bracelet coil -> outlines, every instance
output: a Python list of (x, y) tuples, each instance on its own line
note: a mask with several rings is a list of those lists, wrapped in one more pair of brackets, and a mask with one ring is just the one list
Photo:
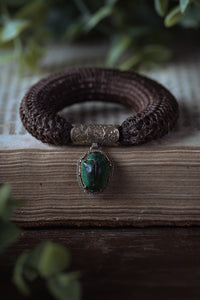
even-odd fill
[(65, 107), (75, 103), (94, 100), (117, 102), (130, 107), (136, 111), (136, 114), (127, 118), (122, 124), (118, 126), (119, 132), (119, 144), (126, 145), (132, 145), (141, 144), (163, 136), (169, 132), (175, 125), (179, 115), (178, 104), (174, 97), (168, 90), (158, 83), (148, 78), (132, 72), (123, 71), (108, 69), (90, 68), (79, 69), (58, 73), (41, 80), (30, 88), (23, 99), (20, 106), (20, 114), (22, 122), (29, 133), (43, 142), (58, 145), (66, 145), (72, 143), (71, 136), (71, 132), (73, 125), (62, 117), (58, 115), (58, 112)]
[[(124, 145), (128, 146), (142, 144), (163, 136), (169, 132), (176, 124), (179, 114), (179, 109), (177, 101), (171, 93), (164, 87), (155, 81), (146, 77), (133, 72), (121, 71), (115, 69), (93, 68), (84, 68), (65, 71), (52, 75), (41, 80), (30, 88), (22, 100), (20, 107), (20, 114), (22, 122), (27, 131), (42, 142), (57, 145), (85, 145), (92, 144), (90, 151), (84, 154), (78, 164), (78, 178), (80, 186), (86, 191), (92, 193), (102, 192), (110, 180), (112, 164), (109, 158), (102, 150), (98, 148), (98, 145), (105, 145), (109, 146)], [(121, 125), (85, 124), (72, 124), (57, 113), (64, 108), (72, 104), (92, 100), (115, 102), (123, 104), (129, 107), (137, 113), (129, 117)]]

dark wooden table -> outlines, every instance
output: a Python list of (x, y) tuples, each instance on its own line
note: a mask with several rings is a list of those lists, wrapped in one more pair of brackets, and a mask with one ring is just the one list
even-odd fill
[[(195, 227), (191, 228), (137, 228), (93, 229), (89, 228), (79, 229), (53, 229), (27, 230), (23, 232), (20, 240), (8, 251), (17, 256), (23, 250), (28, 249), (44, 239), (48, 238), (54, 241), (59, 242), (68, 247), (72, 254), (72, 270), (82, 270), (82, 276), (81, 280), (83, 289), (83, 299), (92, 300), (106, 299), (110, 300), (149, 299), (156, 299), (185, 300), (200, 299), (200, 228)], [(9, 281), (11, 274), (11, 265), (6, 261), (1, 259), (0, 266), (0, 279), (1, 295), (3, 300), (12, 299), (18, 300), (23, 298)], [(51, 299), (48, 295), (46, 298), (40, 290), (31, 299)]]

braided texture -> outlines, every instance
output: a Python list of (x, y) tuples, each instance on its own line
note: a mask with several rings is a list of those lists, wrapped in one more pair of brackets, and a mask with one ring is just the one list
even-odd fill
[(93, 100), (117, 102), (123, 104), (132, 108), (136, 113), (129, 117), (119, 126), (120, 138), (119, 142), (124, 145), (134, 145), (147, 142), (167, 134), (175, 125), (179, 114), (178, 103), (172, 94), (165, 88), (153, 80), (145, 77), (133, 72), (124, 72), (114, 69), (92, 68), (82, 68), (58, 73), (41, 80), (30, 88), (22, 100), (20, 107), (20, 114), (22, 122), (29, 133), (43, 142), (58, 145), (65, 145), (70, 143), (70, 131), (73, 125), (57, 114), (61, 109), (74, 103)]

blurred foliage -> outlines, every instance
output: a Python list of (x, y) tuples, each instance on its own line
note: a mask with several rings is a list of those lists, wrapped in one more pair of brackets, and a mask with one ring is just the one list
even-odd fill
[(17, 203), (13, 198), (11, 194), (11, 190), (9, 184), (5, 184), (0, 187), (0, 255), (5, 249), (5, 248), (15, 241), (19, 236), (20, 234), (20, 229), (13, 224), (10, 220), (14, 211), (18, 204)]
[[(57, 300), (81, 300), (81, 289), (78, 277), (80, 277), (79, 272), (66, 272), (66, 270), (70, 265), (70, 255), (67, 249), (61, 245), (47, 240), (41, 243), (32, 250), (24, 252), (20, 255), (15, 263), (15, 259), (7, 255), (15, 264), (13, 277), (13, 281), (21, 293), (28, 297), (31, 293), (30, 284), (32, 287), (39, 278), (41, 284), (44, 280), (47, 291)], [(0, 255), (6, 255), (6, 248), (19, 238), (21, 230), (11, 222), (10, 218), (11, 218), (17, 206), (25, 201), (16, 201), (12, 198), (10, 185), (4, 183), (0, 188)]]
[(61, 245), (54, 243), (50, 241), (44, 241), (31, 251), (25, 252), (20, 255), (17, 261), (15, 266), (13, 280), (15, 284), (18, 288), (25, 296), (29, 296), (31, 293), (30, 288), (30, 284), (35, 282), (38, 278), (41, 280), (45, 280), (47, 289), (54, 298), (58, 300), (80, 300), (81, 296), (81, 291), (80, 284), (78, 280), (79, 274), (78, 272), (65, 272), (65, 269), (69, 267), (70, 262), (70, 258), (69, 253), (67, 249)]
[(111, 66), (115, 65), (123, 69), (128, 69), (142, 67), (151, 67), (159, 64), (169, 59), (171, 54), (171, 37), (177, 39), (177, 27), (198, 29), (200, 26), (200, 0), (100, 0), (59, 0), (55, 1), (51, 0), (1, 0), (0, 31), (0, 48), (5, 49), (12, 49), (4, 51), (0, 58), (0, 63), (6, 62), (16, 58), (23, 65), (36, 70), (38, 60), (42, 57), (46, 46), (53, 42), (73, 41), (87, 39), (91, 40), (104, 38), (110, 43), (110, 48), (107, 59), (107, 65)]

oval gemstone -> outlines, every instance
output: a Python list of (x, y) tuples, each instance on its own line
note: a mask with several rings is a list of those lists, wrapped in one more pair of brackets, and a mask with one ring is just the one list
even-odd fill
[(84, 189), (88, 190), (87, 191), (95, 193), (95, 192), (99, 192), (104, 189), (108, 182), (110, 174), (110, 170), (111, 166), (109, 161), (106, 156), (99, 152), (91, 152), (81, 161), (80, 168), (80, 174)]

